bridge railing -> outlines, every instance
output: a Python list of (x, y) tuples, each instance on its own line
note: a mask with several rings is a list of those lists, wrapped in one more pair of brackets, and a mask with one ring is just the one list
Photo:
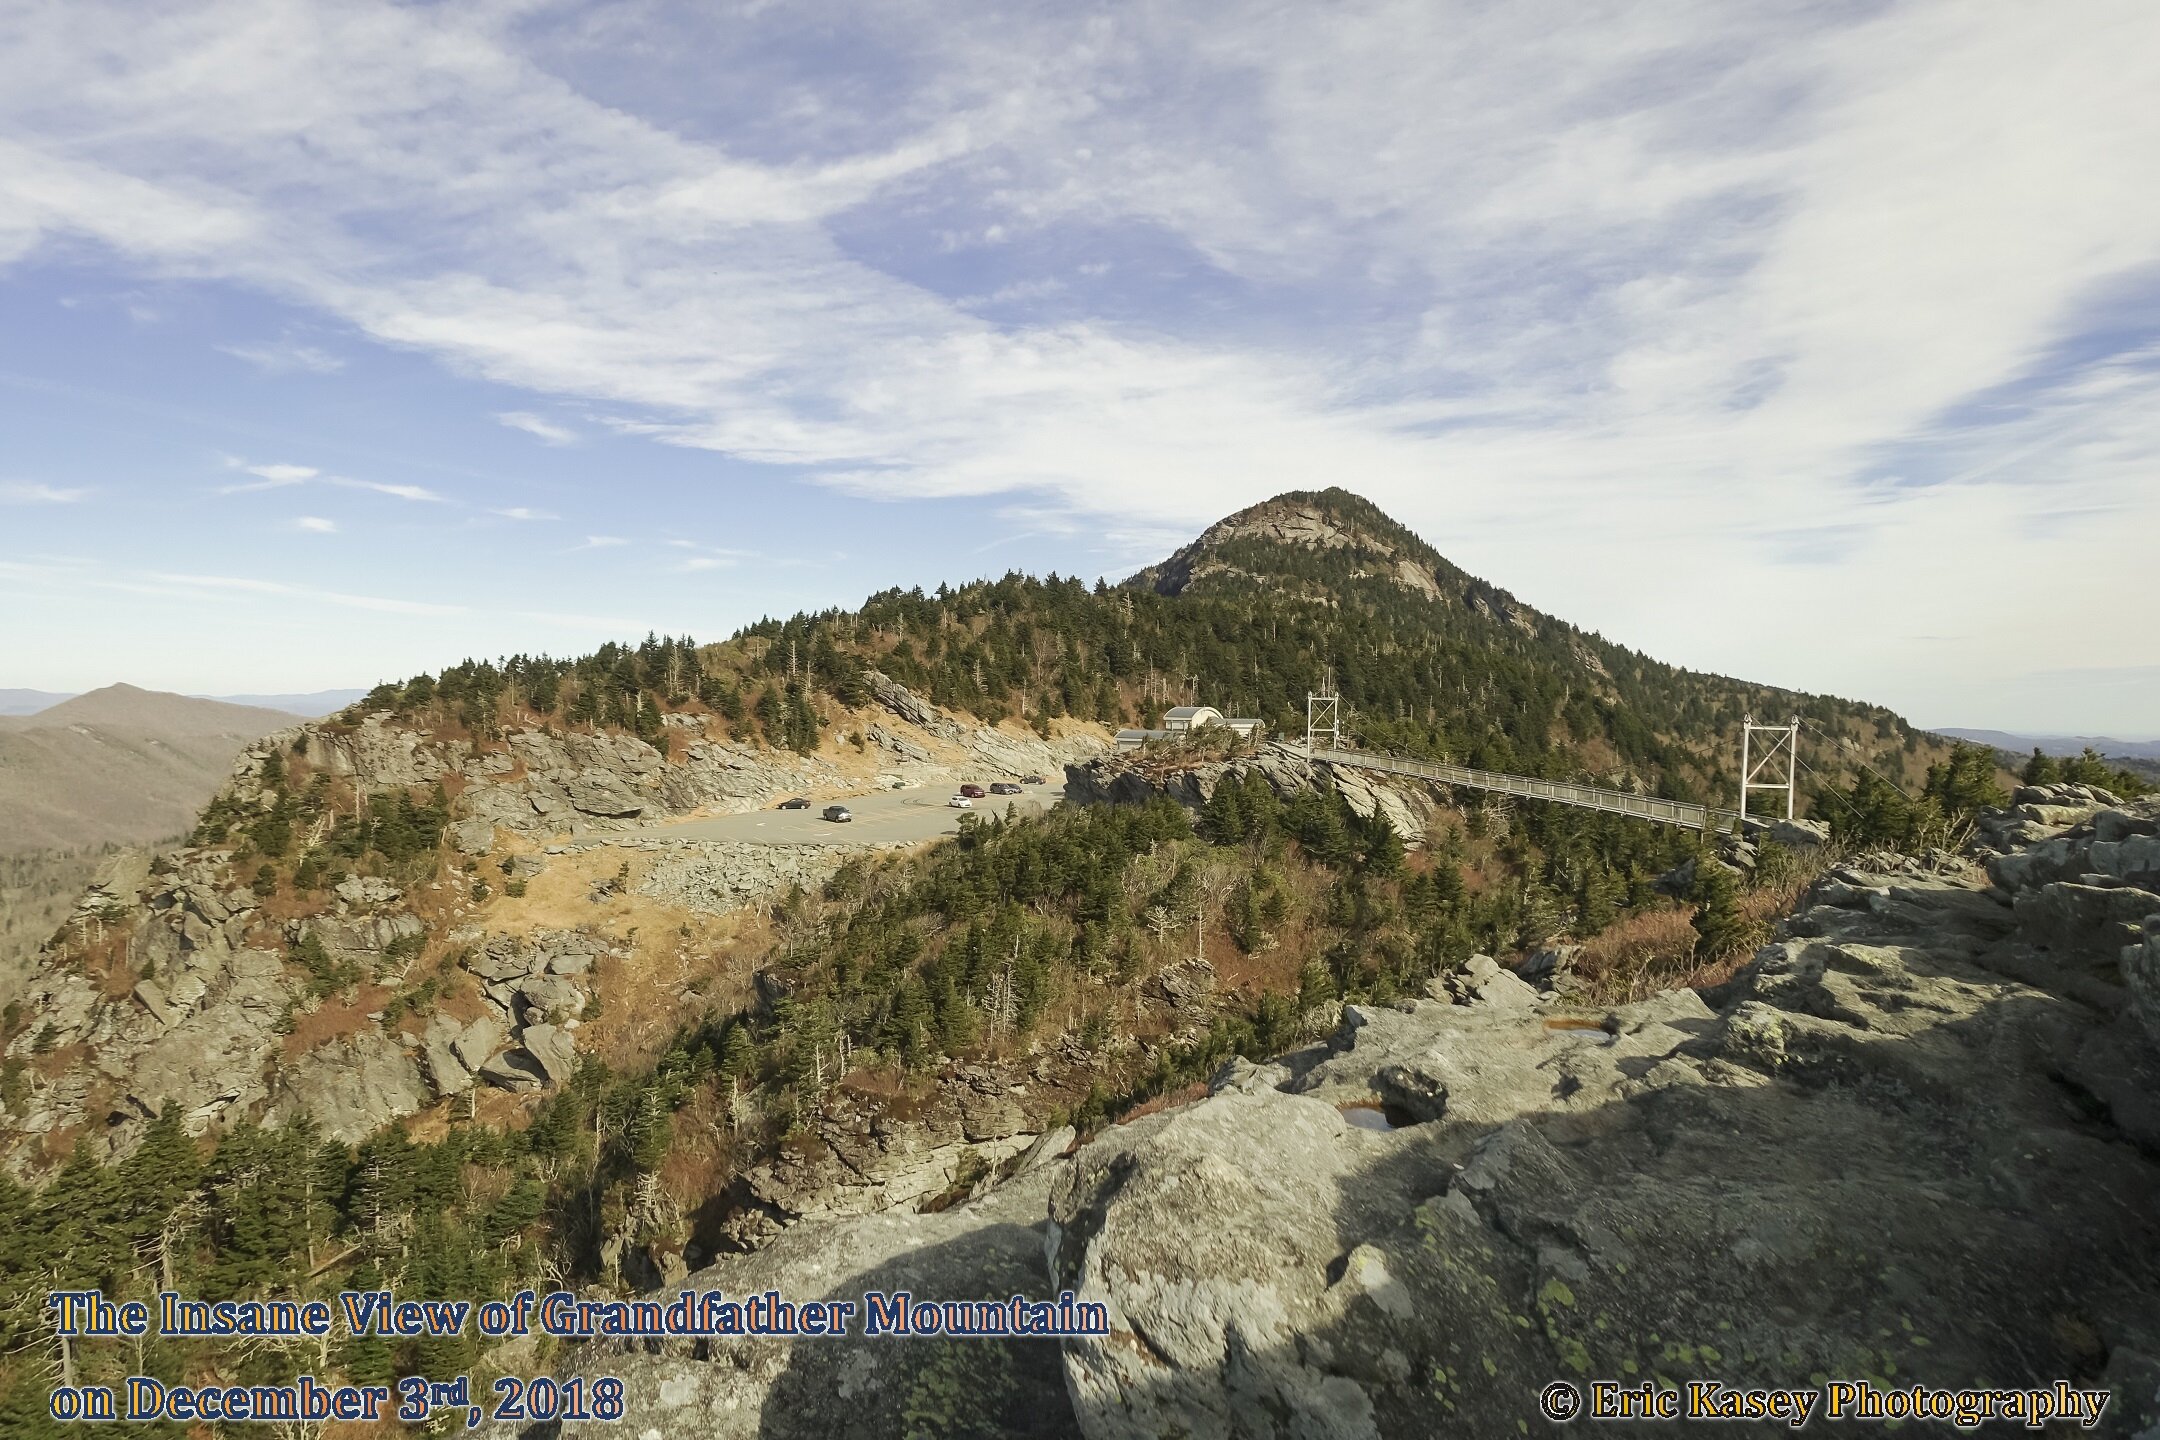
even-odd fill
[(1701, 830), (1731, 830), (1738, 822), (1735, 812), (1684, 802), (1585, 785), (1478, 770), (1450, 764), (1414, 760), (1376, 752), (1319, 749), (1310, 753), (1314, 761), (1401, 775), (1494, 792), (1544, 800)]

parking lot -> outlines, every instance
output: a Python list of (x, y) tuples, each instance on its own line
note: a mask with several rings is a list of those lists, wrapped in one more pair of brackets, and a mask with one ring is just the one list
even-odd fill
[[(790, 845), (847, 845), (922, 841), (957, 832), (963, 810), (948, 808), (947, 802), (957, 788), (923, 788), (877, 791), (849, 797), (815, 797), (809, 810), (767, 809), (752, 813), (668, 822), (641, 828), (637, 833), (690, 839)], [(1010, 803), (1034, 804), (1047, 809), (1064, 798), (1061, 783), (1022, 787), (1022, 794), (1015, 796), (990, 795), (973, 802), (976, 814), (1003, 814)], [(856, 818), (846, 824), (823, 820), (822, 809), (835, 802), (846, 806)]]

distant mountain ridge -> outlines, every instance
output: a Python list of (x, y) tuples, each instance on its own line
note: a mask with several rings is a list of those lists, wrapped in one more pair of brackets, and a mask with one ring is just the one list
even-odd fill
[(20, 720), (17, 729), (81, 726), (106, 727), (164, 736), (266, 733), (298, 718), (289, 712), (149, 690), (121, 682), (72, 698)]
[(309, 718), (318, 718), (345, 708), (363, 698), (367, 692), (363, 689), (348, 688), (296, 693), (262, 694), (242, 694), (193, 697), (218, 701), (228, 704), (269, 709)]
[(201, 808), (229, 776), (234, 759), (246, 744), (301, 718), (286, 712), (206, 700), (118, 684), (68, 699), (28, 716), (0, 716), (0, 811), (8, 820), (0, 829), (0, 851), (14, 853), (45, 848), (148, 843), (186, 831)]
[(0, 688), (0, 717), (29, 715), (73, 697), (63, 693), (20, 688)]
[[(360, 689), (334, 689), (325, 691), (275, 694), (190, 695), (183, 698), (215, 701), (229, 705), (262, 708), (308, 718), (316, 718), (340, 710), (363, 697), (366, 692)], [(22, 688), (0, 688), (0, 717), (26, 717), (44, 714), (54, 707), (77, 697), (73, 694)]]
[(1938, 727), (1931, 733), (1991, 746), (2003, 750), (2028, 753), (2036, 747), (2053, 756), (2075, 756), (2088, 747), (2107, 758), (2124, 758), (2160, 761), (2160, 740), (2126, 740), (2101, 736), (2030, 735), (1989, 729)]

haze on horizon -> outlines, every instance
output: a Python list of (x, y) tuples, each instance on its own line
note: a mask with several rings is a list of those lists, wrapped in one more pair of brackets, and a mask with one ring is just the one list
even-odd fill
[(135, 5), (27, 0), (0, 24), (0, 685), (81, 692), (115, 680), (199, 694), (342, 688), (510, 650), (569, 652), (659, 629), (715, 639), (750, 619), (1014, 568), (1122, 578), (1230, 511), (1284, 490), (1340, 484), (1370, 498), (1462, 566), (1545, 610), (1676, 664), (1889, 704), (1919, 723), (2144, 738), (2160, 732), (2160, 635), (2147, 610), (2160, 497), (2160, 11), (2131, 2), (2056, 9), (1951, 3), (1596, 7), (1560, 30), (1526, 9), (1375, 3), (1316, 9), (901, 5), (809, 25), (787, 7), (493, 3), (451, 10), (370, 3)]

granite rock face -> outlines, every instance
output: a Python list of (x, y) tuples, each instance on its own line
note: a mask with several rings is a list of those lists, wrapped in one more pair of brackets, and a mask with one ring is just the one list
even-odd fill
[(270, 1097), (266, 1068), (282, 1043), (281, 1023), (304, 991), (280, 952), (256, 947), (257, 897), (224, 879), (219, 855), (198, 853), (163, 874), (143, 873), (121, 893), (104, 894), (94, 910), (108, 943), (118, 940), (143, 978), (122, 995), (110, 995), (87, 970), (48, 950), (19, 1000), (25, 1013), (39, 1018), (9, 1041), (7, 1057), (27, 1062), (42, 1053), (81, 1047), (86, 1058), (0, 1113), (6, 1167), (18, 1175), (32, 1175), (50, 1164), (37, 1150), (43, 1136), (80, 1128), (101, 1155), (132, 1151), (149, 1120), (168, 1104), (179, 1106), (192, 1133), (199, 1133), (255, 1110)]
[(371, 1027), (314, 1047), (280, 1071), (277, 1093), (264, 1117), (267, 1124), (282, 1124), (304, 1114), (312, 1117), (327, 1138), (354, 1145), (388, 1122), (421, 1109), (431, 1098), (420, 1068), (396, 1038)]
[[(564, 1422), (558, 1440), (595, 1440), (601, 1436), (680, 1440), (888, 1440), (905, 1436), (1079, 1440), (1083, 1433), (1065, 1395), (1058, 1342), (1026, 1339), (863, 1338), (861, 1302), (865, 1292), (908, 1292), (920, 1299), (1042, 1298), (1046, 1196), (1064, 1161), (1049, 1161), (969, 1204), (929, 1215), (902, 1211), (801, 1222), (751, 1254), (731, 1255), (667, 1287), (668, 1299), (684, 1289), (723, 1291), (732, 1299), (774, 1291), (791, 1302), (840, 1301), (856, 1304), (855, 1333), (846, 1339), (750, 1339), (587, 1345), (577, 1357), (581, 1367), (620, 1376), (625, 1385), (626, 1423)], [(489, 1440), (510, 1440), (521, 1433), (509, 1425), (479, 1431)]]
[(1407, 844), (1421, 843), (1434, 806), (1419, 786), (1395, 784), (1378, 775), (1352, 767), (1317, 764), (1310, 775), (1301, 746), (1275, 740), (1236, 758), (1188, 759), (1172, 755), (1114, 754), (1089, 759), (1066, 766), (1067, 795), (1083, 803), (1143, 803), (1153, 795), (1166, 795), (1193, 810), (1205, 805), (1223, 779), (1241, 780), (1255, 773), (1281, 798), (1313, 787), (1315, 774), (1327, 775), (1355, 815), (1368, 819), (1376, 813), (1383, 815)]
[[(2114, 1392), (2101, 1434), (2138, 1435), (2160, 1414), (2160, 1057), (2134, 1013), (2159, 952), (2148, 922), (2118, 959), (2129, 992), (2081, 960), (2090, 937), (2045, 926), (1975, 865), (1877, 855), (1829, 871), (1737, 978), (1715, 992), (1674, 991), (1618, 1008), (1571, 1008), (1482, 957), (1432, 982), (1429, 998), (1390, 1007), (1347, 1006), (1331, 1039), (1268, 1064), (1232, 1061), (1205, 1099), (1105, 1130), (1067, 1159), (1031, 1146), (1017, 1176), (935, 1216), (806, 1207), (747, 1256), (727, 1258), (691, 1283), (844, 1299), (895, 1272), (938, 1299), (1071, 1292), (1105, 1308), (1111, 1333), (1063, 1341), (1060, 1378), (1035, 1368), (1047, 1345), (1006, 1359), (962, 1347), (928, 1370), (865, 1341), (652, 1348), (592, 1355), (589, 1368), (623, 1374), (654, 1440), (705, 1435), (1082, 1434), (1092, 1439), (1478, 1436), (1541, 1433), (1535, 1397), (1553, 1378), (1809, 1386), (1816, 1374), (1934, 1385), (2081, 1383)], [(1633, 1433), (1578, 1420), (1584, 1434)]]
[[(2154, 1057), (2112, 1016), (1994, 969), (2023, 946), (2015, 913), (1970, 878), (1847, 872), (1711, 1007), (1690, 991), (1602, 1012), (1571, 1012), (1514, 997), (1386, 1011), (1351, 1007), (1330, 1045), (1267, 1071), (1235, 1070), (1207, 1101), (1108, 1132), (1081, 1151), (1052, 1198), (1053, 1282), (1112, 1307), (1111, 1337), (1066, 1342), (1069, 1388), (1085, 1434), (1103, 1437), (1510, 1434), (1550, 1378), (1645, 1377), (1804, 1385), (1812, 1372), (1874, 1374), (1934, 1384), (2120, 1380), (2121, 1435), (2154, 1418), (2154, 1397), (2130, 1384), (2160, 1352), (2160, 1132), (2151, 1128)], [(1349, 1123), (1376, 1103), (1397, 1128)]]

